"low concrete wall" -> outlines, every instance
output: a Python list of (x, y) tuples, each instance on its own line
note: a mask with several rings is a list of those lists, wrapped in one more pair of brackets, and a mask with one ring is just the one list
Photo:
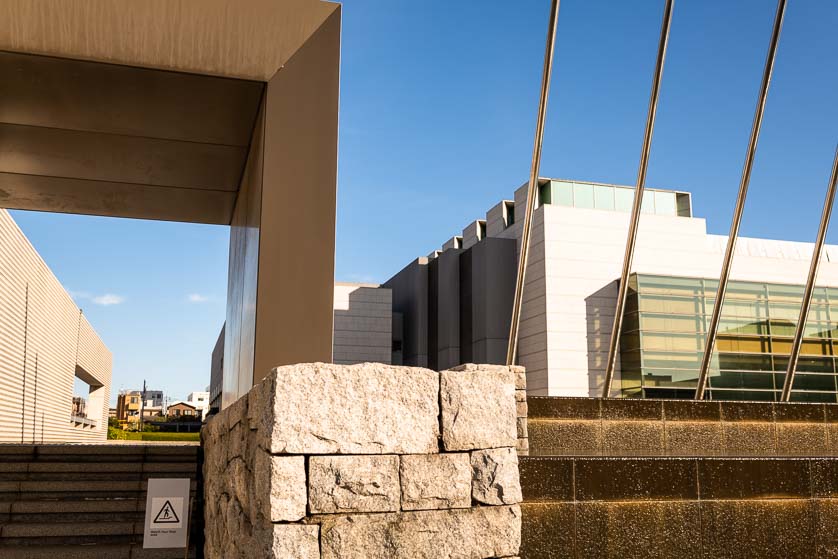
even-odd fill
[(518, 555), (521, 529), (521, 492), (516, 449), (520, 449), (515, 375), (522, 376), (518, 368), (468, 365), (440, 373), (428, 369), (370, 364), (344, 366), (316, 363), (277, 368), (244, 397), (209, 421), (203, 432), (206, 541), (205, 551), (207, 558), (335, 559), (339, 558), (380, 559), (430, 557), (500, 558)]

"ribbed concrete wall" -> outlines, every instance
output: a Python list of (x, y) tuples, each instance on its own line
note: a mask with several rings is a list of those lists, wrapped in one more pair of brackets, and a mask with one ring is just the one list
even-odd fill
[[(111, 355), (71, 298), (5, 210), (0, 210), (0, 442), (52, 442), (105, 440), (106, 433), (112, 359)], [(87, 415), (96, 425), (85, 425), (71, 421), (73, 386), (76, 374), (93, 386), (88, 401)]]
[(366, 362), (373, 362), (389, 364), (391, 360), (392, 340), (392, 293), (389, 289), (367, 285), (343, 283), (336, 283), (334, 290), (334, 323), (333, 356), (334, 362), (338, 364), (350, 364)]

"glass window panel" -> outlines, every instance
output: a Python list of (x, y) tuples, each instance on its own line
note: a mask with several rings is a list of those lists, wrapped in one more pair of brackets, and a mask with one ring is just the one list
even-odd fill
[[(787, 362), (802, 297), (803, 286), (736, 281), (729, 286), (714, 358), (711, 364), (711, 398), (720, 399), (772, 400), (778, 398)], [(634, 348), (639, 340), (642, 350), (632, 352), (625, 366), (631, 372), (633, 387), (639, 374), (646, 394), (669, 390), (673, 395), (694, 388), (704, 340), (702, 330), (706, 319), (704, 315), (712, 310), (717, 281), (697, 278), (678, 278), (637, 274), (632, 277), (633, 283), (631, 328), (639, 328), (635, 338), (627, 344)], [(806, 326), (793, 399), (803, 401), (838, 401), (836, 367), (833, 355), (838, 353), (831, 345), (838, 344), (838, 289), (817, 288)], [(797, 379), (806, 376), (804, 384), (798, 385)]]
[(721, 317), (730, 318), (746, 319), (751, 318), (755, 320), (762, 318), (767, 317), (767, 310), (764, 302), (753, 302), (741, 300), (735, 300), (725, 299)]
[(642, 312), (654, 312), (670, 314), (693, 315), (703, 315), (702, 303), (699, 299), (667, 296), (663, 295), (641, 295), (639, 298), (639, 310)]
[[(808, 374), (799, 372), (795, 374), (793, 386), (794, 391), (805, 390), (836, 391), (836, 382), (835, 375), (827, 374)], [(775, 374), (775, 381), (778, 387), (782, 387), (785, 380), (785, 374)]]
[(676, 196), (674, 192), (670, 192), (654, 191), (655, 213), (659, 215), (677, 215), (677, 209)]
[(622, 331), (626, 333), (633, 332), (640, 330), (640, 316), (636, 313), (630, 313), (626, 312), (623, 317)]
[(690, 370), (652, 368), (646, 367), (643, 372), (643, 383), (644, 387), (690, 387), (694, 388), (697, 382), (698, 374), (698, 369)]
[(777, 284), (768, 284), (769, 297), (773, 301), (792, 302), (799, 305), (802, 300), (804, 288), (805, 286)]
[(774, 374), (769, 373), (721, 371), (719, 375), (709, 377), (709, 383), (711, 388), (729, 388), (752, 389), (773, 390), (776, 388), (774, 384)]
[(793, 337), (795, 332), (796, 326), (794, 323), (787, 320), (778, 320), (773, 318), (769, 321), (771, 334), (778, 336), (786, 336)]
[(548, 182), (538, 185), (538, 199), (540, 205), (547, 205), (552, 204), (552, 182)]
[(813, 392), (799, 392), (793, 391), (790, 400), (796, 402), (811, 402), (832, 403), (836, 403), (836, 393), (822, 392), (817, 393)]
[(718, 389), (714, 390), (709, 390), (711, 400), (733, 400), (756, 401), (776, 401), (780, 392), (770, 391), (757, 391), (731, 390)]
[(824, 356), (832, 355), (832, 345), (829, 340), (819, 339), (808, 339), (804, 338), (801, 349), (801, 355)]
[(655, 214), (655, 201), (654, 192), (649, 190), (644, 189), (642, 202), (641, 207), (641, 213), (648, 214)]
[(594, 196), (593, 185), (582, 183), (573, 183), (574, 201), (574, 206), (578, 208), (583, 208), (594, 209)]
[(781, 319), (796, 324), (799, 317), (800, 307), (800, 303), (776, 303), (771, 300), (768, 311), (772, 319)]
[(658, 314), (644, 313), (640, 318), (640, 328), (645, 331), (672, 332), (693, 332), (698, 333), (703, 332), (704, 325), (704, 321), (703, 317), (696, 315), (687, 315), (683, 316), (675, 315)]
[(746, 337), (723, 335), (725, 336), (718, 336), (716, 342), (716, 350), (720, 352), (753, 353), (768, 353), (770, 346), (769, 338), (765, 337)]
[[(615, 190), (615, 209), (618, 211), (627, 212), (631, 212), (633, 201), (633, 189), (616, 187)], [(836, 301), (838, 301), (838, 292), (836, 292)]]
[(727, 289), (725, 300), (732, 299), (757, 300), (764, 300), (768, 296), (764, 284), (745, 282), (730, 282)]
[(690, 195), (686, 193), (676, 193), (677, 209), (678, 215), (682, 217), (691, 217), (691, 202)]
[(615, 210), (615, 205), (614, 192), (615, 188), (610, 186), (594, 185), (593, 189), (594, 191), (594, 205), (596, 209)]
[[(801, 349), (801, 355), (827, 356), (832, 354), (831, 342), (829, 340), (815, 339), (804, 339)], [(792, 343), (792, 338), (772, 338), (772, 353), (782, 355), (790, 355)]]
[(713, 352), (718, 360), (718, 366), (720, 370), (741, 371), (769, 371), (776, 370), (771, 355), (723, 353)]
[(655, 368), (698, 370), (702, 356), (702, 353), (680, 352), (672, 352), (672, 353), (647, 351), (643, 353), (643, 363), (644, 367)]
[(759, 335), (769, 335), (769, 330), (768, 321), (762, 320), (743, 319), (735, 318), (721, 318), (719, 325), (719, 334), (736, 334)]
[(626, 351), (621, 351), (621, 368), (625, 370), (640, 370), (641, 366), (641, 351)]
[(626, 298), (626, 307), (625, 312), (627, 313), (638, 312), (638, 297), (635, 295), (631, 296), (631, 295)]
[(552, 181), (552, 190), (553, 204), (557, 204), (563, 206), (574, 206), (573, 197), (573, 184), (568, 182), (558, 181)]
[(689, 297), (696, 297), (701, 296), (703, 289), (701, 284), (701, 280), (690, 278), (679, 278), (669, 277), (640, 275), (638, 278), (638, 285), (641, 293), (659, 293), (673, 295), (679, 295)]
[(832, 331), (834, 326), (832, 324), (814, 321), (808, 321), (804, 329), (804, 337), (822, 338), (826, 339), (831, 338)]
[(671, 332), (665, 333), (650, 333), (644, 332), (641, 339), (643, 350), (684, 352), (685, 351), (703, 351), (704, 335), (698, 334), (679, 334)]
[[(834, 372), (832, 357), (800, 357), (798, 362), (797, 371), (807, 372), (830, 373)], [(788, 357), (780, 356), (774, 356), (774, 370), (784, 372), (788, 369)]]
[[(621, 335), (620, 344), (621, 351), (625, 351), (627, 352), (639, 350), (641, 349), (641, 336), (639, 332), (635, 331), (636, 332), (627, 332)], [(608, 351), (608, 341), (606, 337), (600, 349), (602, 351)], [(597, 349), (590, 347), (590, 336), (589, 334), (589, 344), (588, 351), (594, 351)], [(598, 343), (593, 345), (599, 345)]]

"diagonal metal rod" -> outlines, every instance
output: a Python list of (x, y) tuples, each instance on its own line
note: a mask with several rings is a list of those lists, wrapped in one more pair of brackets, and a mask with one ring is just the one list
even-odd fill
[(759, 98), (756, 109), (732, 221), (711, 318), (707, 331), (704, 350), (695, 395), (696, 400), (704, 399), (709, 373), (710, 363), (712, 358), (733, 257), (745, 202), (765, 108), (787, 2), (786, 0), (778, 0), (776, 13), (762, 80)]
[(616, 362), (628, 288), (628, 278), (632, 265), (644, 191), (657, 108), (671, 23), (674, 0), (666, 0), (658, 48), (655, 72), (649, 102), (645, 132), (631, 214), (627, 239), (618, 291), (617, 300), (606, 365), (602, 396), (606, 399), (610, 396)]
[(527, 195), (526, 211), (524, 217), (522, 236), (516, 282), (515, 294), (513, 304), (507, 355), (507, 365), (514, 365), (517, 357), (517, 348), (524, 284), (528, 259), (529, 245), (536, 191), (539, 174), (548, 96), (554, 56), (554, 48), (559, 10), (560, 0), (552, 0), (547, 36), (539, 105), (530, 174)]
[(802, 302), (783, 387), (781, 401), (785, 402), (789, 401), (803, 340), (805, 328), (810, 308), (826, 235), (829, 225), (834, 200), (838, 183), (838, 147), (836, 147), (832, 170), (827, 192), (825, 199), (820, 223)]

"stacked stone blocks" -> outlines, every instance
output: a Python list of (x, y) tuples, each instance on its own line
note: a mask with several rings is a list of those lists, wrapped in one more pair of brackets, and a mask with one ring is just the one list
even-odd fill
[(418, 368), (368, 364), (345, 366), (315, 363), (277, 368), (250, 393), (209, 421), (203, 432), (207, 558), (243, 557), (301, 559), (450, 557), (479, 559), (516, 556), (520, 545), (520, 486), (518, 468), (520, 402), (516, 398), (520, 368), (468, 365), (441, 372)]

